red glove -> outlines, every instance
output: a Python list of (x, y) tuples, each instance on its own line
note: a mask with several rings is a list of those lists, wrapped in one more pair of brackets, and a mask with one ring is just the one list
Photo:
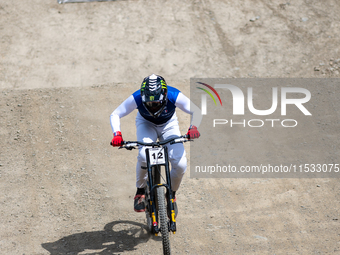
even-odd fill
[(112, 140), (111, 145), (115, 147), (121, 146), (123, 141), (122, 135), (120, 131), (115, 132), (113, 134), (114, 136)]
[(197, 127), (192, 125), (188, 130), (188, 131), (187, 135), (189, 139), (192, 139), (199, 138), (200, 134), (198, 130), (197, 131)]

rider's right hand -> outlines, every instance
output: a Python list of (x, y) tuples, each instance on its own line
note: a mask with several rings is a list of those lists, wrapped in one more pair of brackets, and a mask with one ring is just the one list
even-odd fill
[(113, 135), (114, 136), (112, 140), (111, 145), (115, 147), (121, 146), (123, 141), (122, 134), (120, 131), (116, 131), (118, 132), (114, 132)]

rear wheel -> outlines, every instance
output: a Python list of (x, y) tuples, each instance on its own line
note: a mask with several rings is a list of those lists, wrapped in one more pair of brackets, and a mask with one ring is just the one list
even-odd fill
[(162, 237), (163, 249), (163, 254), (171, 254), (170, 247), (169, 232), (168, 225), (168, 221), (166, 203), (165, 196), (163, 188), (159, 187), (158, 189), (157, 187), (158, 208), (159, 218), (159, 223)]

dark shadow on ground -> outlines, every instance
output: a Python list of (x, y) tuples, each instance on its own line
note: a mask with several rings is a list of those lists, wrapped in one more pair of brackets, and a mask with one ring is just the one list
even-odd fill
[(51, 253), (51, 255), (66, 255), (77, 254), (84, 251), (86, 252), (81, 254), (93, 255), (95, 254), (102, 255), (117, 254), (126, 251), (136, 250), (136, 246), (141, 243), (145, 243), (151, 238), (151, 234), (147, 230), (146, 225), (131, 221), (114, 221), (106, 225), (102, 231), (84, 232), (71, 235), (62, 238), (52, 243), (43, 243), (42, 247)]

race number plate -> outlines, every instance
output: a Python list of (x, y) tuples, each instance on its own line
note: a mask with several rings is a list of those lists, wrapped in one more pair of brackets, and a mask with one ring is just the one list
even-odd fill
[(164, 148), (151, 148), (147, 151), (149, 152), (150, 165), (153, 166), (151, 165), (165, 164), (165, 159)]

